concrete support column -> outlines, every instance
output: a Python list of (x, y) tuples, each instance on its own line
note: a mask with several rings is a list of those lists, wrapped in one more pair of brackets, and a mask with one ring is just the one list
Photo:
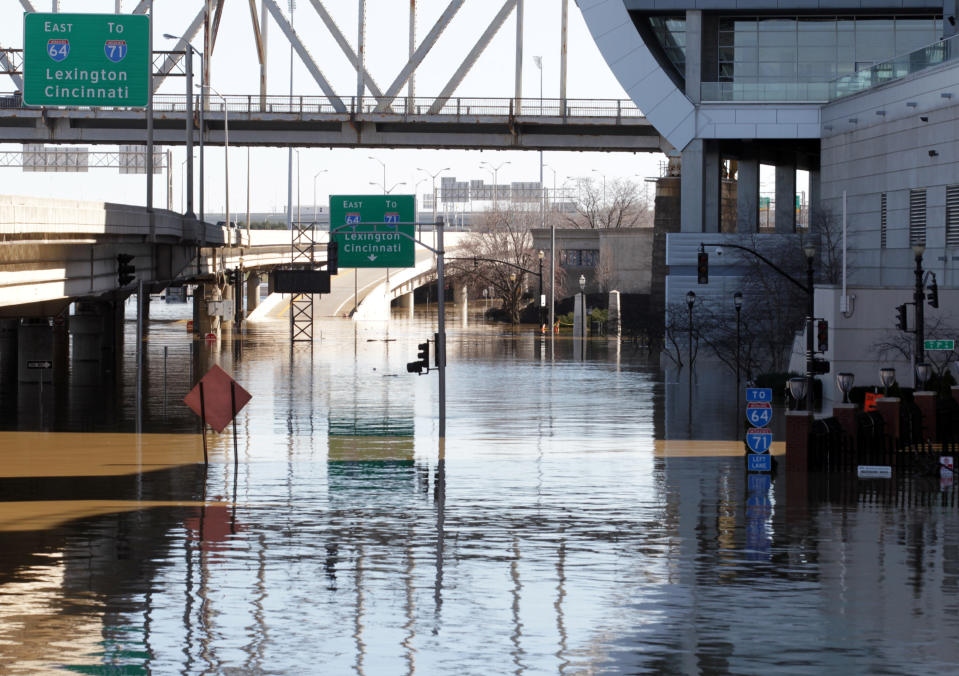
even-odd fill
[(202, 283), (197, 285), (194, 294), (194, 335), (204, 339), (211, 332), (219, 337), (220, 328), (220, 321), (218, 316), (210, 316), (209, 311), (209, 301), (220, 300), (220, 290), (214, 283)]
[(398, 298), (400, 308), (407, 311), (410, 319), (412, 319), (414, 315), (414, 294), (412, 291), (403, 295)]
[(919, 408), (922, 414), (922, 440), (937, 441), (936, 393), (931, 391), (920, 391), (914, 393), (914, 401)]
[(455, 293), (455, 301), (460, 311), (461, 323), (466, 326), (468, 314), (468, 287), (464, 284), (456, 286)]
[(700, 139), (693, 139), (683, 150), (681, 156), (682, 163), (681, 172), (681, 232), (704, 232), (704, 221), (705, 143)]
[(48, 318), (21, 318), (18, 333), (18, 378), (20, 382), (33, 383), (52, 383), (53, 379), (53, 369), (34, 369), (28, 368), (28, 362), (37, 361), (54, 361), (53, 331)]
[(759, 196), (759, 164), (758, 157), (753, 156), (738, 159), (737, 210), (737, 233), (748, 234), (758, 232)]
[(620, 341), (622, 332), (620, 296), (620, 291), (614, 290), (609, 292), (608, 307), (607, 336), (608, 340)]
[(701, 10), (687, 10), (685, 24), (686, 45), (685, 71), (684, 75), (686, 95), (688, 99), (694, 103), (699, 103), (701, 99), (702, 65), (702, 48), (703, 18)]
[(13, 381), (17, 372), (18, 334), (18, 319), (0, 319), (0, 388), (6, 383)]
[(585, 337), (586, 333), (585, 318), (585, 295), (582, 293), (576, 293), (574, 299), (573, 338), (580, 338)]
[(260, 301), (260, 277), (256, 272), (250, 271), (247, 280), (246, 285), (246, 291), (247, 301), (246, 303), (247, 311), (245, 316), (249, 316), (258, 306)]
[(783, 163), (777, 163), (775, 170), (775, 232), (781, 234), (787, 234), (795, 232), (796, 221), (795, 217), (796, 169), (795, 161)]
[[(237, 300), (234, 293), (235, 289), (234, 284), (227, 282), (220, 291), (220, 298), (225, 301), (230, 301), (234, 303), (234, 308), (235, 310)], [(220, 318), (221, 329), (231, 331), (234, 329), (234, 323), (233, 319), (234, 315), (231, 313)]]
[(721, 220), (720, 209), (721, 164), (718, 142), (695, 139), (688, 144), (682, 152), (681, 183), (681, 232), (719, 232)]
[(787, 476), (800, 473), (804, 475), (808, 472), (808, 452), (810, 428), (810, 417), (807, 411), (787, 411), (786, 416), (786, 468)]
[(821, 193), (821, 181), (819, 169), (809, 169), (808, 186), (809, 192), (807, 196), (808, 212), (808, 221), (810, 232), (813, 233), (818, 227), (817, 221), (820, 210), (819, 200)]
[(884, 397), (876, 400), (877, 410), (882, 416), (884, 421), (885, 431), (887, 435), (896, 439), (900, 438), (900, 399), (893, 397)]

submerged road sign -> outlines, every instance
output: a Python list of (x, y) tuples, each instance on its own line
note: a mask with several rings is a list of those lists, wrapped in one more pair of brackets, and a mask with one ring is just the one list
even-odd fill
[(150, 60), (149, 17), (145, 15), (110, 14), (25, 13), (24, 18), (23, 76), (24, 81), (23, 102), (32, 106), (77, 106), (146, 107), (149, 100)]
[(765, 427), (771, 422), (772, 416), (772, 405), (767, 402), (747, 402), (746, 418), (751, 425), (758, 428)]
[[(388, 268), (413, 267), (415, 263), (415, 243), (412, 238), (415, 231), (415, 195), (330, 195), (330, 223), (331, 233), (338, 245), (338, 263), (340, 268)], [(352, 227), (337, 229), (347, 224)]]

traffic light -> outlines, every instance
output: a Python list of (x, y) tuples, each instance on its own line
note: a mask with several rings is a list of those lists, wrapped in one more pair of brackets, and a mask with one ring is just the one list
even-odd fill
[(818, 351), (825, 353), (828, 349), (828, 322), (825, 320), (819, 320), (817, 327), (817, 337)]
[(932, 308), (939, 308), (938, 289), (938, 284), (934, 276), (932, 281), (928, 288), (929, 292), (927, 297), (929, 304)]
[(328, 241), (327, 250), (327, 271), (330, 275), (334, 275), (338, 273), (338, 243), (334, 240)]
[(897, 307), (897, 329), (904, 331), (908, 331), (908, 327), (906, 310), (907, 304), (903, 303)]
[(429, 342), (418, 343), (417, 361), (407, 363), (407, 371), (410, 373), (422, 374), (424, 370), (429, 371)]
[(698, 253), (697, 266), (698, 284), (708, 284), (708, 253), (702, 251)]
[(125, 286), (135, 279), (135, 266), (131, 264), (135, 256), (121, 253), (116, 255), (117, 265), (117, 278), (119, 286)]

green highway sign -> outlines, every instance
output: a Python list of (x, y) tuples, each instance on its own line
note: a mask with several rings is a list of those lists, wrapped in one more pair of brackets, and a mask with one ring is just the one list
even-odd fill
[(25, 13), (24, 18), (23, 76), (24, 81), (23, 102), (32, 106), (71, 106), (146, 107), (149, 100), (150, 62), (149, 19), (146, 15), (105, 14)]
[[(339, 268), (390, 268), (413, 267), (415, 263), (415, 244), (412, 238), (415, 231), (415, 195), (330, 195), (330, 227), (338, 247)], [(352, 226), (337, 230), (342, 226)]]
[(924, 350), (945, 350), (950, 351), (955, 349), (955, 341), (952, 339), (929, 339), (924, 341)]

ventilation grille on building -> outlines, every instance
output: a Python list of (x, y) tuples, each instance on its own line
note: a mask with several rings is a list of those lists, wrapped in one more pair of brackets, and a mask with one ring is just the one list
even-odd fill
[(952, 247), (959, 247), (959, 185), (947, 186), (946, 191), (946, 245)]
[(887, 198), (886, 193), (880, 193), (880, 248), (886, 248), (887, 244)]
[(926, 193), (925, 189), (912, 189), (910, 193), (909, 218), (909, 244), (925, 244), (926, 240)]

